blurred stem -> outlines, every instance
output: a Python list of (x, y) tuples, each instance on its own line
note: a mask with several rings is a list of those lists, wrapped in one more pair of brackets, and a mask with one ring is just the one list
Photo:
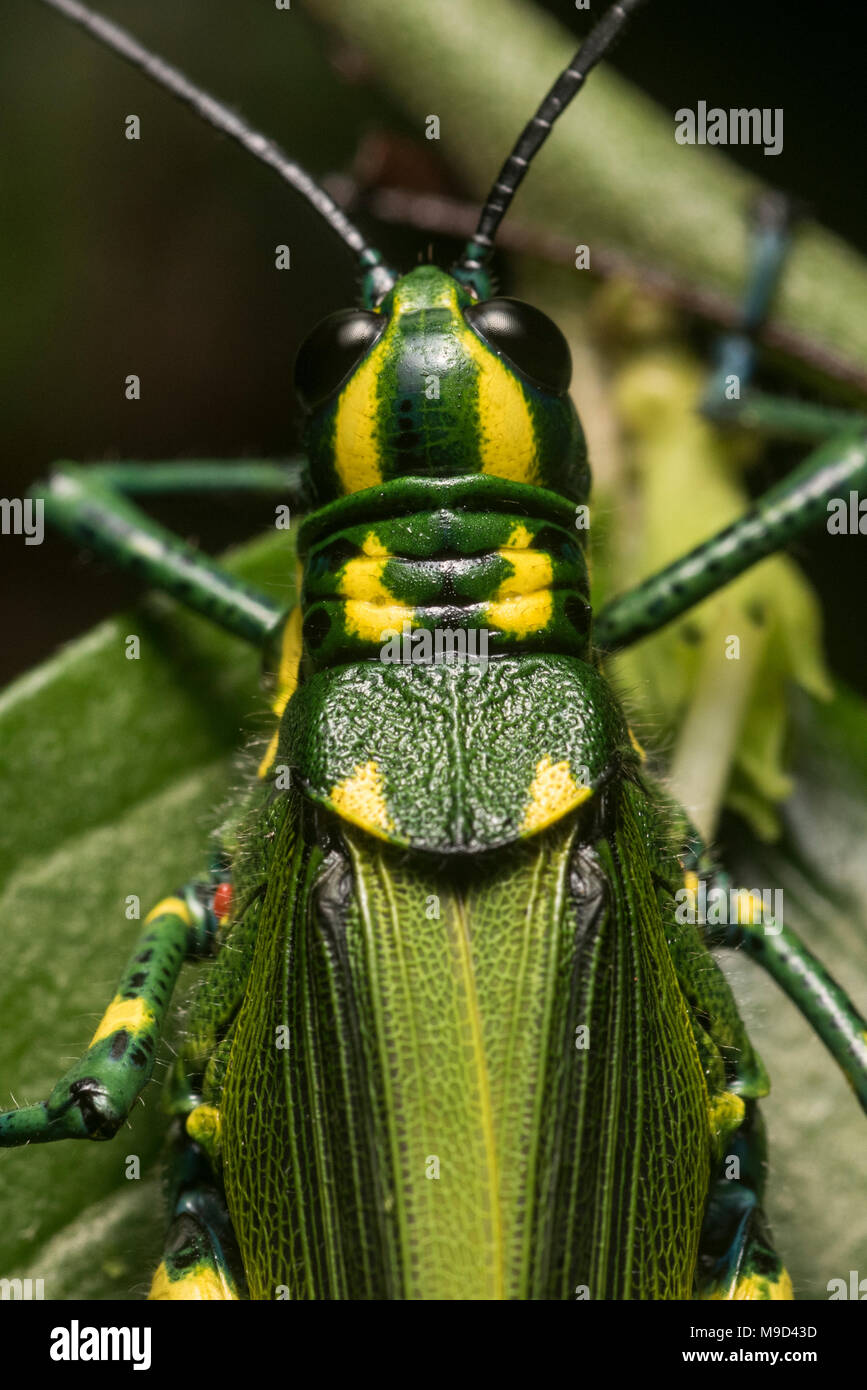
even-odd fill
[[(730, 294), (739, 295), (746, 273), (748, 208), (761, 185), (714, 148), (676, 144), (673, 111), (678, 99), (675, 77), (670, 110), (662, 109), (611, 70), (595, 71), (575, 105), (542, 151), (516, 201), (516, 216), (535, 219), (582, 245), (612, 244)], [(574, 51), (574, 40), (555, 21), (524, 0), (402, 0), (307, 0), (307, 9), (361, 48), (383, 84), (403, 105), (422, 137), (427, 115), (440, 116), (442, 149), (479, 197), (485, 193), (524, 124)], [(857, 361), (867, 359), (867, 263), (840, 239), (811, 221), (801, 224), (776, 303), (774, 322), (807, 333)], [(646, 13), (638, 17), (624, 42), (641, 46), (641, 26), (654, 20)]]
[(764, 631), (752, 623), (741, 640), (740, 655), (735, 659), (726, 658), (726, 646), (735, 626), (744, 627), (744, 616), (727, 607), (718, 616), (704, 641), (704, 656), (685, 718), (680, 729), (670, 771), (670, 784), (675, 797), (685, 806), (705, 841), (713, 839), (741, 735), (743, 724), (766, 639)]

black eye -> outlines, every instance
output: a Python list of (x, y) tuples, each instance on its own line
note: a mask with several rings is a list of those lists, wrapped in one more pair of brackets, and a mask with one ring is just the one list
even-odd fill
[(528, 380), (547, 392), (560, 395), (568, 390), (572, 373), (571, 355), (564, 335), (546, 315), (531, 305), (512, 298), (494, 298), (465, 309), (465, 319), (480, 338), (512, 364)]
[(294, 382), (296, 391), (303, 407), (311, 411), (334, 394), (382, 333), (387, 322), (384, 315), (358, 309), (336, 311), (318, 324), (299, 349), (294, 366)]

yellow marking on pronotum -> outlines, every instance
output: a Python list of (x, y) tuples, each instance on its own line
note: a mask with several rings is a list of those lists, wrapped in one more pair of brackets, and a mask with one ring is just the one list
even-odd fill
[(134, 1035), (155, 1023), (155, 1015), (143, 997), (129, 1000), (116, 996), (108, 1007), (89, 1045), (91, 1047), (122, 1029)]
[[(271, 709), (279, 720), (297, 686), (300, 661), (302, 652), (302, 612), (299, 604), (293, 608), (284, 630), (275, 696)], [(258, 768), (258, 775), (261, 779), (267, 774), (276, 756), (279, 740), (279, 722)]]
[(535, 776), (532, 782), (521, 828), (523, 834), (535, 832), (553, 823), (592, 796), (592, 787), (580, 786), (573, 777), (568, 761), (554, 762), (547, 756), (538, 763)]
[(192, 925), (193, 919), (189, 908), (185, 901), (179, 897), (173, 896), (162, 900), (149, 912), (145, 919), (145, 926), (160, 917), (170, 915), (179, 917), (187, 926)]
[(165, 1264), (161, 1263), (155, 1272), (148, 1297), (150, 1301), (180, 1300), (187, 1301), (221, 1301), (234, 1300), (237, 1296), (227, 1281), (216, 1270), (204, 1263), (194, 1266), (180, 1278), (172, 1280)]
[(345, 598), (373, 603), (388, 603), (394, 601), (394, 597), (388, 589), (383, 580), (383, 573), (390, 557), (382, 554), (377, 556), (362, 555), (347, 562), (342, 571), (339, 587), (340, 594)]
[[(495, 602), (513, 596), (534, 596), (540, 592), (549, 590), (553, 579), (553, 570), (551, 557), (542, 551), (530, 550), (512, 550), (505, 548), (498, 551), (499, 555), (510, 563), (513, 572), (500, 583), (495, 598)], [(548, 599), (550, 608), (550, 593), (546, 593)]]
[(394, 828), (389, 816), (383, 790), (381, 775), (375, 760), (357, 766), (352, 776), (337, 784), (331, 790), (330, 799), (336, 810), (346, 819), (380, 838), (388, 838), (388, 832)]

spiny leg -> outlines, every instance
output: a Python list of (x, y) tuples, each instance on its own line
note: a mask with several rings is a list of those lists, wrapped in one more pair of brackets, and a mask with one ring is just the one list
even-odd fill
[(732, 924), (716, 933), (709, 932), (711, 944), (742, 948), (767, 971), (804, 1016), (840, 1067), (853, 1089), (863, 1109), (867, 1110), (867, 1021), (817, 958), (789, 927), (750, 922)]
[(85, 468), (72, 464), (61, 464), (45, 485), (38, 485), (30, 495), (44, 499), (46, 518), (77, 543), (86, 546), (167, 593), (230, 632), (258, 646), (265, 646), (281, 622), (283, 611), (262, 592), (228, 574), (219, 565), (145, 515), (128, 497), (158, 493), (194, 493), (245, 489), (264, 496), (278, 496), (288, 504), (304, 506), (303, 473), (298, 464), (238, 463), (224, 464), (204, 462), (177, 464), (119, 464)]
[(732, 581), (757, 562), (773, 554), (826, 516), (828, 503), (846, 490), (867, 488), (867, 425), (861, 425), (812, 452), (800, 467), (770, 490), (740, 519), (631, 590), (612, 601), (602, 611), (595, 625), (595, 642), (606, 651), (620, 650), (656, 631)]
[(157, 1042), (183, 960), (200, 957), (210, 951), (217, 923), (209, 903), (210, 890), (193, 883), (174, 896), (161, 901), (148, 916), (115, 995), (82, 1058), (57, 1083), (47, 1101), (16, 1110), (0, 1112), (0, 1148), (67, 1139), (111, 1139), (129, 1115), (135, 1100), (152, 1074)]
[(689, 831), (682, 858), (685, 871), (684, 884), (697, 904), (701, 879), (718, 889), (729, 908), (726, 916), (738, 919), (724, 924), (699, 920), (703, 934), (710, 947), (741, 948), (764, 967), (813, 1028), (844, 1073), (863, 1108), (867, 1111), (867, 1021), (832, 976), (792, 929), (781, 922), (766, 920), (762, 899), (744, 888), (733, 890), (730, 875), (716, 866), (697, 831), (686, 822)]

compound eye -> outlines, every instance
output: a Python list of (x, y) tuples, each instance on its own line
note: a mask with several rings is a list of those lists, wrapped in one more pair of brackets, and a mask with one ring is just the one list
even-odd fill
[(387, 321), (384, 315), (361, 309), (348, 309), (335, 312), (318, 324), (301, 346), (296, 357), (294, 372), (295, 389), (303, 407), (310, 412), (336, 393), (385, 329)]
[(546, 392), (561, 396), (569, 389), (572, 372), (571, 355), (565, 337), (557, 326), (540, 310), (519, 300), (504, 297), (486, 300), (465, 310), (465, 319), (477, 335), (490, 347), (514, 366), (521, 375)]

